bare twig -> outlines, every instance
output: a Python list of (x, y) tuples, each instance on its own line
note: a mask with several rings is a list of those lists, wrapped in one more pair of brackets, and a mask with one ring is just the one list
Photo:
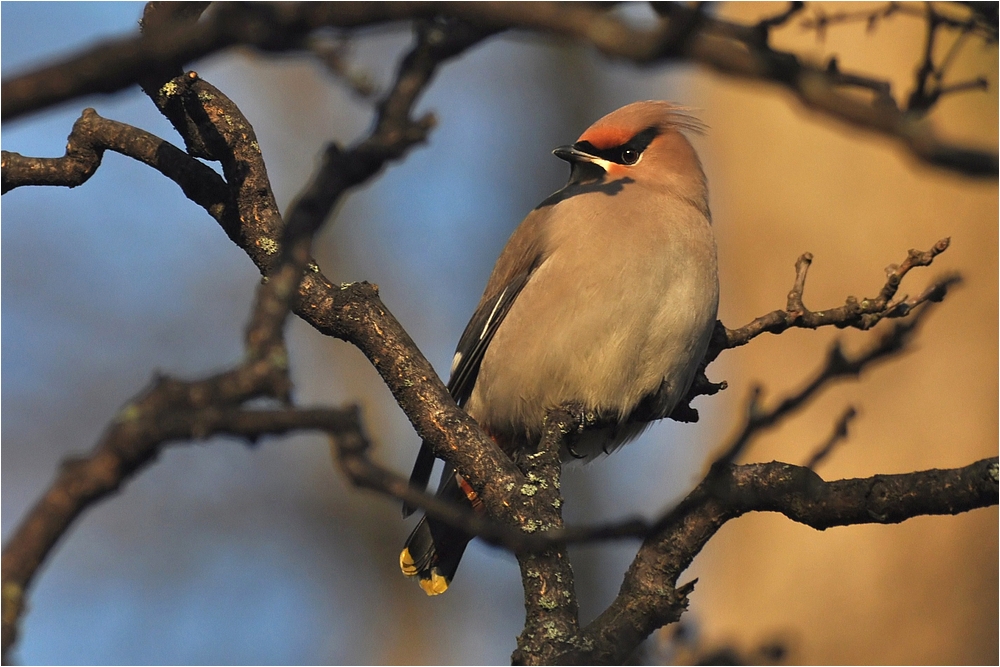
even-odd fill
[(792, 0), (789, 4), (785, 11), (771, 17), (766, 18), (760, 21), (757, 25), (757, 29), (766, 31), (784, 25), (794, 16), (804, 9), (805, 3), (800, 0)]
[(854, 407), (848, 407), (838, 420), (832, 432), (828, 438), (810, 457), (804, 465), (807, 468), (814, 469), (831, 454), (833, 450), (838, 444), (846, 439), (848, 435), (848, 426), (858, 413)]
[(838, 341), (831, 346), (824, 367), (803, 388), (781, 400), (772, 409), (764, 409), (760, 403), (760, 388), (754, 388), (749, 398), (746, 421), (742, 429), (713, 464), (713, 468), (728, 466), (735, 461), (749, 443), (759, 432), (772, 426), (789, 413), (800, 408), (831, 380), (847, 376), (856, 376), (865, 368), (874, 362), (888, 357), (903, 350), (930, 307), (926, 306), (908, 319), (897, 323), (887, 331), (883, 332), (871, 346), (854, 356), (845, 355)]
[(796, 262), (796, 278), (792, 289), (789, 293), (786, 309), (771, 312), (738, 329), (725, 329), (725, 339), (715, 338), (709, 352), (708, 359), (714, 359), (722, 350), (742, 346), (763, 332), (779, 333), (791, 328), (818, 328), (823, 326), (848, 327), (867, 330), (883, 319), (905, 316), (918, 303), (940, 300), (950, 287), (961, 281), (958, 275), (950, 274), (938, 279), (914, 300), (893, 302), (902, 280), (911, 269), (930, 265), (935, 257), (947, 249), (951, 240), (944, 238), (927, 251), (910, 250), (905, 260), (899, 265), (891, 264), (886, 269), (886, 281), (876, 297), (859, 300), (849, 296), (843, 306), (813, 312), (805, 307), (802, 300), (806, 276), (813, 259), (811, 253), (805, 253)]
[(795, 264), (796, 277), (788, 295), (785, 309), (772, 311), (737, 329), (728, 329), (721, 322), (717, 322), (710, 342), (705, 361), (687, 394), (669, 417), (675, 421), (694, 422), (698, 421), (698, 413), (689, 403), (701, 395), (713, 395), (726, 388), (726, 382), (713, 383), (705, 376), (705, 370), (723, 351), (744, 345), (765, 332), (779, 334), (791, 328), (818, 328), (823, 326), (848, 327), (867, 330), (883, 319), (905, 317), (918, 305), (943, 299), (949, 288), (962, 282), (958, 274), (947, 274), (937, 279), (915, 297), (905, 297), (894, 300), (902, 280), (912, 268), (929, 266), (936, 256), (948, 249), (950, 238), (940, 240), (928, 251), (910, 250), (901, 265), (892, 264), (886, 267), (886, 281), (876, 297), (859, 300), (848, 296), (843, 306), (813, 312), (804, 305), (803, 297), (807, 275), (813, 259), (812, 253), (800, 255)]
[[(810, 7), (812, 16), (801, 21), (801, 27), (808, 30), (815, 30), (822, 37), (826, 29), (834, 25), (864, 22), (869, 31), (874, 30), (879, 22), (896, 15), (904, 15), (922, 19), (927, 17), (926, 3), (898, 2), (893, 1), (871, 10), (863, 10), (826, 13), (820, 6), (814, 5)], [(984, 16), (978, 13), (974, 7), (968, 7), (966, 16), (961, 17), (931, 8), (942, 25), (965, 32), (973, 32), (987, 41), (995, 41), (997, 30), (995, 25), (991, 26)], [(955, 6), (974, 3), (949, 3)], [(947, 3), (937, 3), (946, 7)]]
[[(828, 28), (833, 25), (865, 21), (868, 31), (873, 31), (879, 23), (895, 15), (905, 15), (922, 19), (926, 23), (923, 51), (914, 75), (914, 87), (904, 108), (912, 115), (927, 113), (943, 95), (972, 90), (987, 90), (987, 80), (982, 76), (956, 84), (943, 85), (944, 76), (968, 37), (974, 34), (987, 43), (997, 40), (996, 28), (983, 21), (981, 16), (972, 9), (965, 12), (965, 16), (960, 18), (946, 12), (933, 2), (911, 3), (890, 2), (873, 10), (849, 11), (827, 14), (820, 8), (813, 8), (813, 17), (802, 22), (802, 27), (815, 30), (819, 38), (823, 39)], [(845, 83), (873, 87), (879, 94), (882, 101), (898, 106), (889, 94), (888, 83), (850, 77), (843, 77)], [(942, 28), (959, 32), (939, 65), (935, 65), (934, 52)], [(836, 59), (831, 59), (830, 71), (836, 70)]]
[(878, 27), (878, 23), (898, 13), (910, 12), (910, 8), (898, 2), (888, 2), (883, 6), (873, 10), (847, 11), (828, 14), (819, 6), (811, 6), (813, 16), (800, 22), (801, 27), (808, 30), (815, 30), (818, 38), (821, 40), (825, 39), (827, 29), (832, 25), (860, 22), (866, 23), (866, 29), (871, 33)]
[(365, 100), (373, 98), (376, 94), (376, 87), (372, 79), (367, 73), (354, 69), (349, 61), (349, 43), (345, 40), (332, 40), (325, 36), (311, 36), (308, 42), (310, 50), (314, 53), (336, 80), (341, 82), (358, 97)]

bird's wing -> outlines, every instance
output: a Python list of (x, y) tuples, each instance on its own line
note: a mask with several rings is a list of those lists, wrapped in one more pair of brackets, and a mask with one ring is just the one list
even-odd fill
[(464, 405), (471, 394), (485, 353), (497, 330), (519, 294), (538, 265), (537, 260), (515, 275), (509, 283), (496, 295), (482, 303), (469, 322), (459, 341), (453, 361), (451, 376), (447, 386), (449, 391), (459, 405)]
[[(524, 268), (514, 274), (498, 294), (483, 299), (470, 320), (458, 343), (447, 388), (458, 405), (463, 406), (471, 394), (485, 353), (497, 330), (517, 297), (543, 259), (541, 253), (537, 253)], [(435, 457), (429, 443), (425, 439), (422, 443), (409, 480), (410, 486), (423, 490), (427, 487), (433, 468)], [(402, 516), (407, 517), (416, 509), (404, 502)]]

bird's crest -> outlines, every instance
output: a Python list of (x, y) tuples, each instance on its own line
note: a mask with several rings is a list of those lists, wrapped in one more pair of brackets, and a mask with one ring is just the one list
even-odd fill
[(661, 131), (678, 130), (704, 134), (708, 126), (689, 113), (691, 109), (663, 101), (643, 101), (633, 103), (619, 109), (603, 117), (597, 121), (581, 135), (578, 141), (587, 141), (596, 148), (605, 149), (622, 145), (647, 128), (654, 127)]

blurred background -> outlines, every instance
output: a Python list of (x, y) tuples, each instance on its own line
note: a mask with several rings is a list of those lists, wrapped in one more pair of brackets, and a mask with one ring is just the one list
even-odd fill
[[(816, 310), (878, 293), (885, 266), (950, 235), (953, 245), (930, 270), (912, 272), (901, 291), (916, 294), (936, 273), (959, 269), (967, 280), (933, 315), (909, 354), (836, 387), (750, 449), (746, 460), (804, 462), (847, 404), (860, 408), (849, 441), (818, 469), (826, 479), (959, 466), (998, 452), (998, 183), (968, 179), (917, 163), (891, 142), (811, 113), (780, 89), (729, 79), (689, 64), (636, 68), (571, 44), (514, 33), (494, 38), (444, 68), (418, 105), (440, 119), (428, 143), (346, 198), (317, 240), (316, 258), (331, 280), (369, 280), (442, 375), (502, 244), (526, 212), (565, 181), (566, 165), (549, 154), (607, 112), (637, 99), (668, 99), (694, 108), (710, 131), (694, 139), (708, 174), (720, 256), (723, 323), (735, 327), (784, 304), (799, 253), (815, 254), (805, 302)], [(448, 595), (431, 599), (398, 573), (397, 552), (411, 525), (400, 520), (397, 502), (351, 488), (333, 467), (323, 437), (267, 439), (253, 449), (225, 438), (172, 447), (115, 497), (87, 511), (58, 546), (34, 583), (14, 658), (23, 663), (507, 663), (523, 619), (520, 581), (512, 555), (474, 543)], [(52, 478), (61, 458), (91, 448), (114, 413), (157, 372), (199, 378), (240, 360), (242, 330), (259, 276), (249, 260), (176, 186), (145, 166), (109, 152), (95, 176), (80, 188), (21, 188), (2, 200), (2, 529), (4, 541)], [(847, 527), (818, 532), (774, 515), (748, 515), (723, 527), (687, 573), (700, 579), (684, 622), (704, 646), (752, 647), (777, 640), (797, 663), (997, 663), (998, 659), (998, 515), (992, 507), (956, 517), (920, 517), (900, 525)], [(696, 483), (711, 453), (737, 425), (749, 384), (761, 381), (772, 397), (801, 385), (837, 335), (856, 347), (865, 339), (859, 332), (791, 331), (724, 354), (709, 375), (731, 385), (718, 397), (699, 399), (700, 424), (662, 423), (617, 455), (565, 471), (566, 517), (572, 523), (657, 514)], [(373, 110), (312, 58), (235, 50), (194, 63), (193, 68), (237, 102), (256, 129), (279, 204), (284, 208), (310, 173), (325, 142), (352, 143), (369, 128)], [(379, 461), (406, 475), (419, 444), (404, 416), (360, 352), (293, 319), (288, 329), (297, 399), (307, 406), (359, 402)], [(3, 78), (107, 37), (135, 31), (142, 3), (2, 3)], [(831, 27), (822, 40), (795, 20), (775, 34), (775, 44), (820, 62), (836, 54), (843, 69), (891, 79), (897, 98), (909, 92), (922, 49), (923, 21), (899, 15), (867, 32), (863, 22)], [(181, 142), (136, 87), (112, 96), (83, 99), (3, 125), (2, 148), (34, 156), (62, 156), (67, 134), (83, 107)], [(985, 74), (990, 90), (945, 98), (929, 119), (947, 138), (994, 150), (998, 143), (997, 49), (969, 41), (953, 66), (952, 81)], [(630, 542), (582, 547), (572, 552), (585, 622), (609, 604), (638, 545)], [(400, 27), (365, 33), (350, 43), (350, 65), (384, 90), (411, 34)], [(781, 11), (785, 4), (737, 3), (715, 10), (745, 22)], [(674, 656), (664, 634), (651, 639), (651, 660)], [(649, 20), (648, 7), (628, 6), (630, 20)]]

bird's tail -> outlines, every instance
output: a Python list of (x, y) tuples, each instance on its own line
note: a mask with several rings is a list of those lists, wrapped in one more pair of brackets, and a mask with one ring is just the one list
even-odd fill
[[(446, 591), (454, 576), (471, 536), (459, 529), (423, 516), (407, 540), (400, 556), (400, 567), (404, 575), (416, 578), (418, 583), (427, 595), (438, 595)], [(457, 504), (473, 507), (478, 510), (481, 504), (472, 488), (448, 465), (442, 475), (442, 482), (437, 493), (438, 497)]]

